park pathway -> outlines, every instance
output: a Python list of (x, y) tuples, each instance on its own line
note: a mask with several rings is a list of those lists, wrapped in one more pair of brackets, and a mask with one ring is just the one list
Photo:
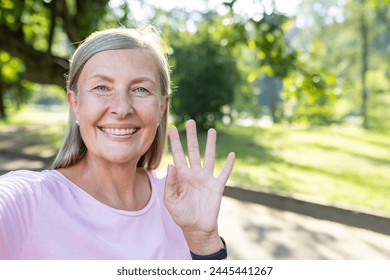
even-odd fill
[(304, 215), (268, 207), (259, 204), (248, 202), (225, 196), (222, 203), (219, 220), (220, 226), (220, 233), (229, 245), (230, 259), (239, 259), (290, 260), (321, 260), (325, 259), (336, 260), (369, 260), (390, 259), (390, 236), (383, 234), (330, 221), (317, 219)]

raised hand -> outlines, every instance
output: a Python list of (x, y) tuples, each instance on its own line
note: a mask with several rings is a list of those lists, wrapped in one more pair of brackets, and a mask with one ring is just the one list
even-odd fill
[(191, 119), (187, 124), (186, 132), (187, 136), (188, 164), (180, 140), (179, 134), (175, 126), (170, 129), (169, 135), (174, 164), (168, 167), (165, 190), (165, 204), (175, 222), (181, 227), (192, 252), (203, 254), (213, 253), (214, 248), (218, 250), (221, 247), (218, 232), (218, 217), (223, 191), (233, 166), (235, 157), (234, 153), (229, 154), (222, 170), (218, 176), (214, 177), (214, 171), (216, 140), (216, 132), (213, 128), (208, 131), (206, 146), (203, 165), (202, 165), (200, 156), (195, 122)]

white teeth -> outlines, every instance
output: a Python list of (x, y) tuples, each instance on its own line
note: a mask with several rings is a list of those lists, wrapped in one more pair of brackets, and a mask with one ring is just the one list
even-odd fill
[(103, 131), (109, 134), (118, 136), (131, 135), (135, 133), (137, 129), (133, 128), (124, 128), (120, 129), (116, 128), (101, 128)]

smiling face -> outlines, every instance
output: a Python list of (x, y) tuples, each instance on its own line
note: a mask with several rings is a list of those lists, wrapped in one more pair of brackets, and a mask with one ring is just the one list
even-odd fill
[(96, 54), (86, 62), (80, 74), (77, 84), (78, 91), (77, 96), (72, 91), (68, 91), (68, 99), (75, 117), (78, 121), (81, 135), (88, 150), (86, 155), (88, 159), (96, 160), (97, 159), (119, 164), (132, 162), (137, 163), (139, 159), (149, 148), (155, 137), (158, 124), (167, 108), (168, 96), (161, 96), (157, 69), (150, 54), (142, 49), (120, 49), (100, 52)]

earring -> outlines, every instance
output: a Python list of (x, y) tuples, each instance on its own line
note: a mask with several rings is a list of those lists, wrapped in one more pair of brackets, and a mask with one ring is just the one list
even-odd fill
[(79, 120), (77, 120), (75, 121), (78, 126), (79, 124)]

